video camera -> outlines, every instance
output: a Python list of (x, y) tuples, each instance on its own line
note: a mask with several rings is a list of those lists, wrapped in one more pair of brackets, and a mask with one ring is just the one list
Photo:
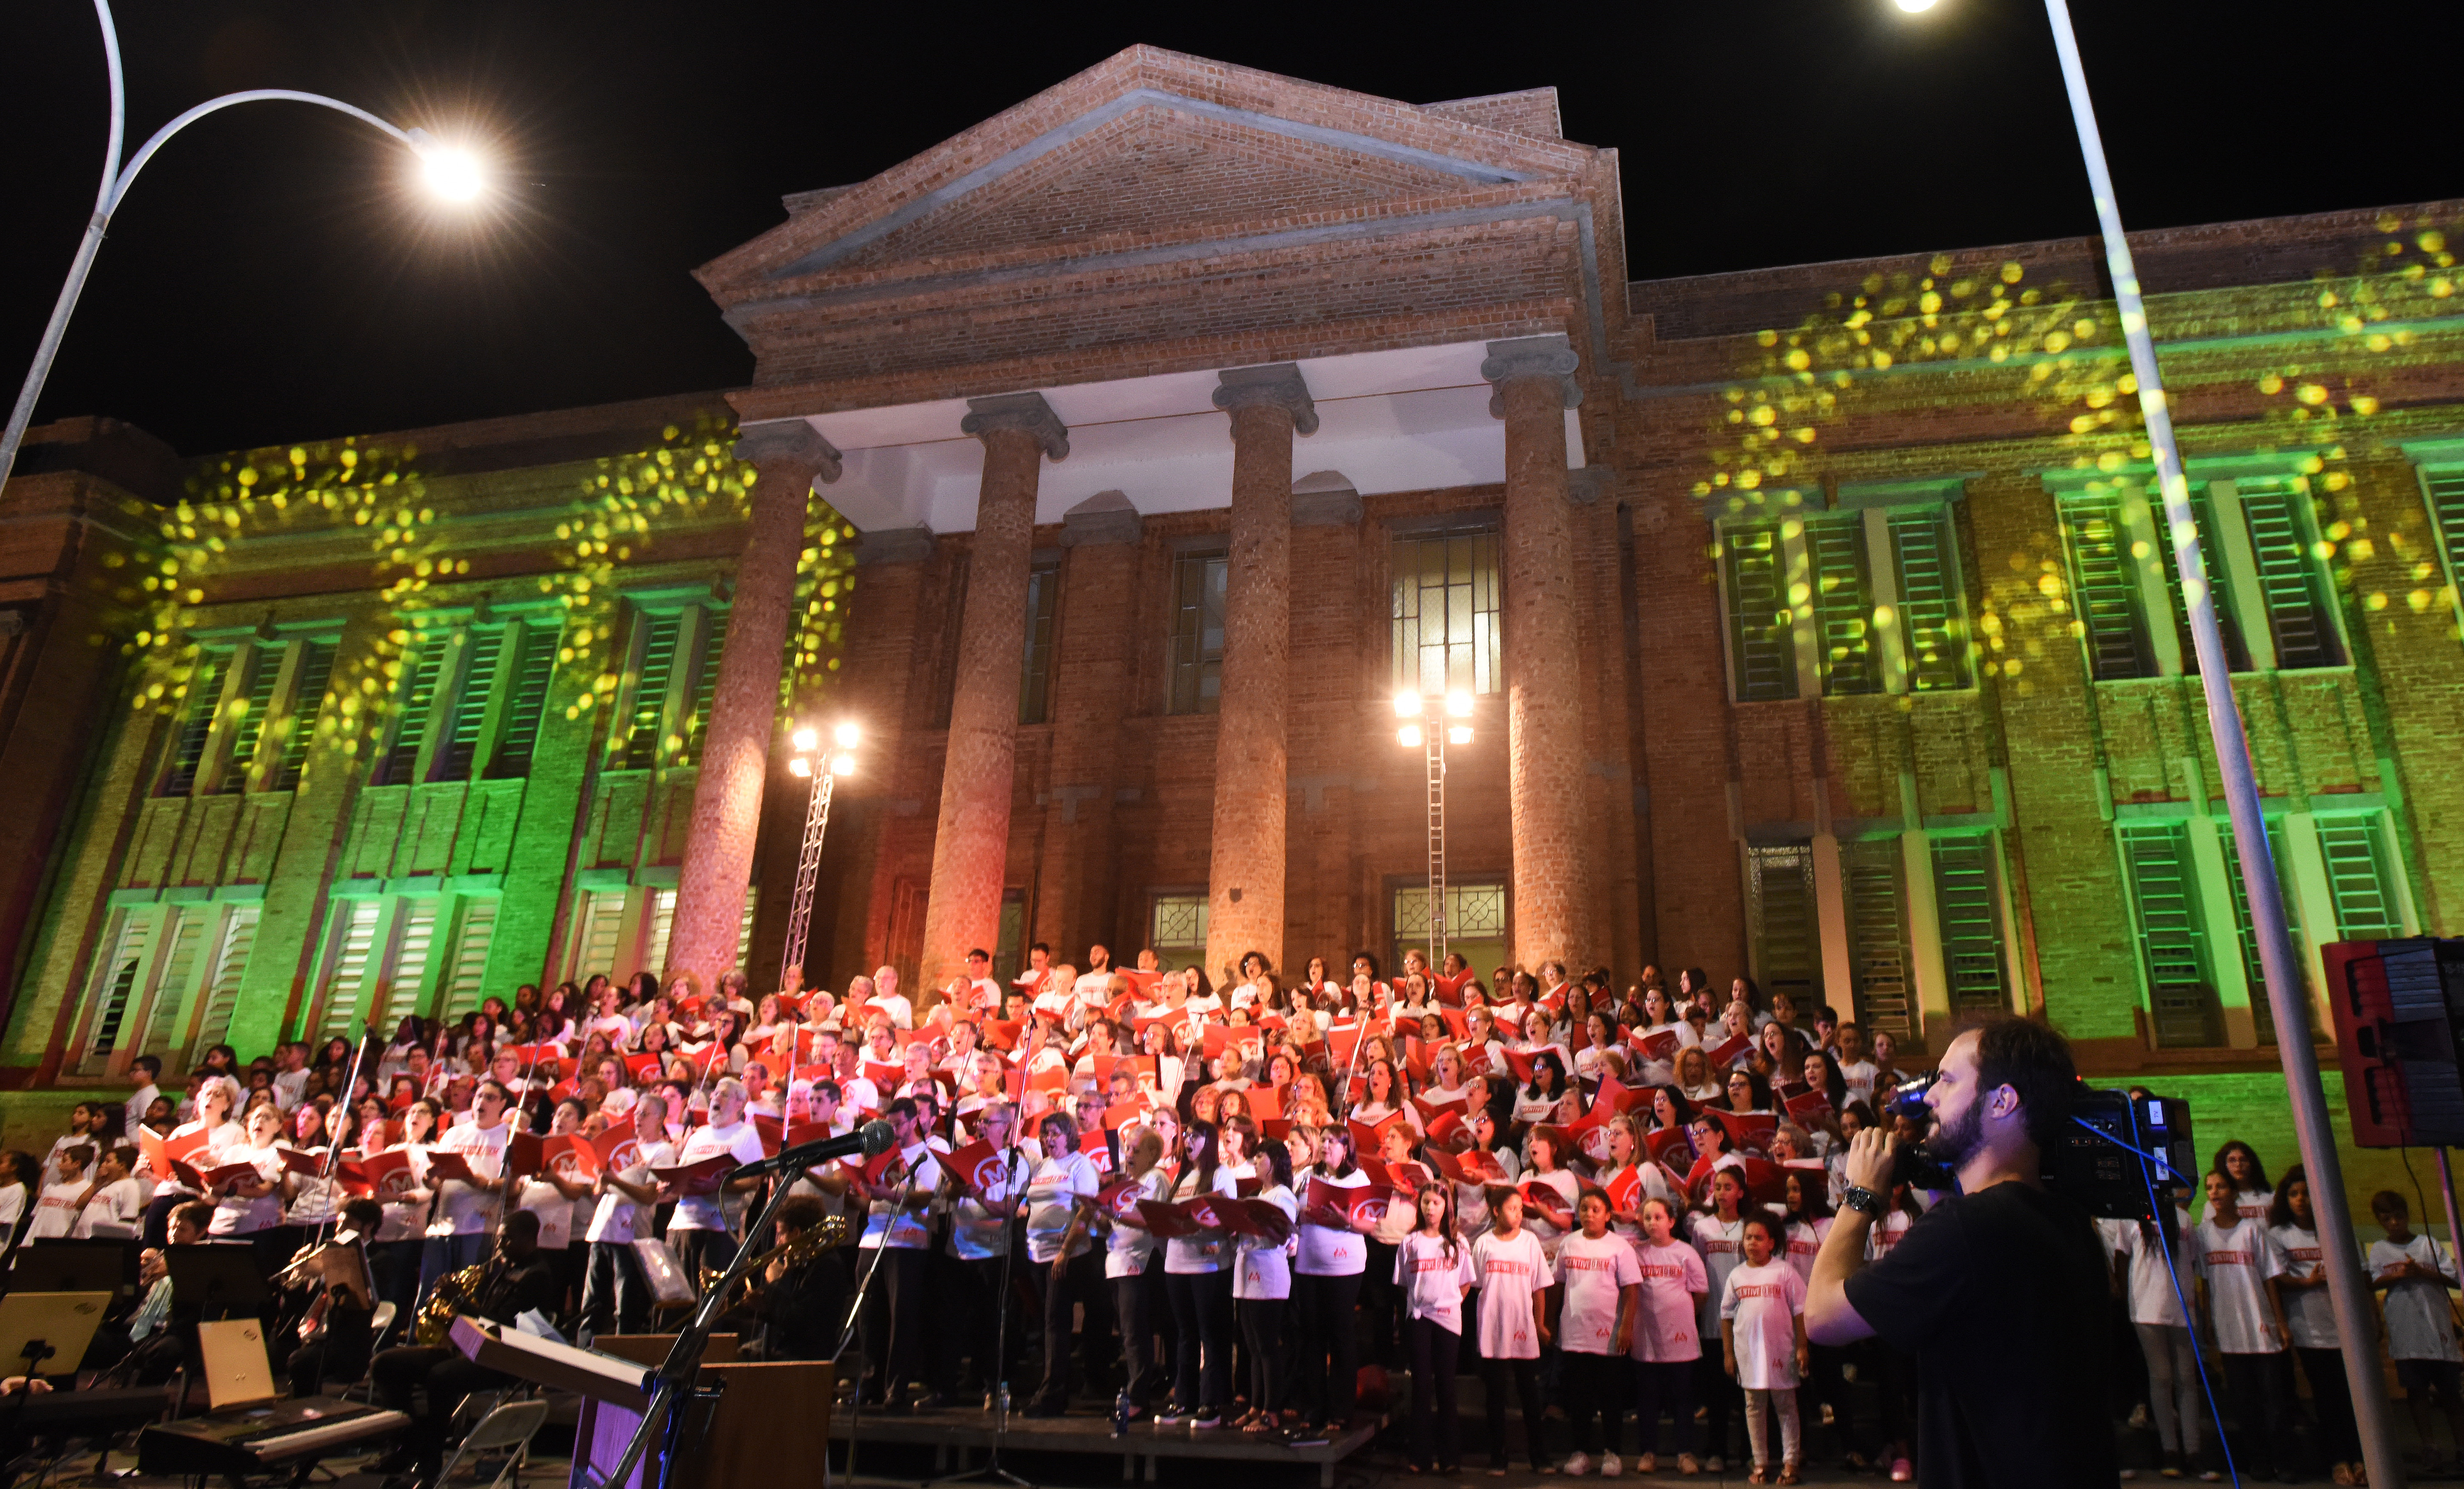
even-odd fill
[[(2090, 1088), (2079, 1083), (2059, 1139), (2041, 1152), (2043, 1183), (2048, 1190), (2076, 1201), (2095, 1216), (2141, 1220), (2157, 1218), (2149, 1194), (2164, 1195), (2181, 1174), (2185, 1181), (2198, 1171), (2189, 1103), (2183, 1099)], [(1921, 1143), (1899, 1150), (1893, 1183), (1945, 1192), (1957, 1188), (1951, 1168)], [(1929, 1124), (1933, 1114), (1923, 1099), (1935, 1078), (1929, 1074), (1894, 1088), (1884, 1106), (1885, 1113)], [(2150, 1165), (2142, 1153), (2162, 1161)]]

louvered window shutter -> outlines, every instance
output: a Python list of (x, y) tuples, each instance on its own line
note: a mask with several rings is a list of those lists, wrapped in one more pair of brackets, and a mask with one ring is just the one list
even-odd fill
[(658, 762), (668, 695), (681, 624), (680, 614), (643, 615), (644, 640), (621, 761), (623, 769), (648, 769)]
[(2371, 940), (2396, 938), (2406, 934), (2391, 881), (2393, 867), (2377, 819), (2369, 817), (2319, 818), (2318, 830), (2341, 940)]
[(274, 785), (276, 790), (295, 790), (298, 785), (314, 738), (315, 728), (337, 659), (338, 643), (330, 640), (306, 641), (291, 706), (291, 726)]
[[(2190, 504), (2229, 670), (2240, 673), (2252, 669), (2238, 617), (2226, 598), (2232, 590), (2225, 569), (2226, 556), (2216, 539), (2217, 526), (2207, 490), (2203, 485), (2191, 490)], [(2199, 670), (2177, 562), (2177, 551), (2161, 503), (2150, 497), (2153, 524), (2157, 536), (2158, 558), (2166, 583), (2184, 672), (2194, 676)]]
[(317, 1035), (320, 1040), (350, 1036), (358, 1023), (362, 996), (377, 970), (378, 951), (375, 940), (384, 902), (374, 897), (341, 900), (334, 910), (335, 925), (323, 985), (323, 1003)]
[(2070, 551), (2078, 619), (2083, 624), (2092, 674), (2098, 680), (2140, 678), (2154, 674), (2155, 666), (2145, 636), (2129, 534), (2121, 517), (2119, 498), (2108, 492), (2066, 495), (2058, 502), (2062, 530)]
[(385, 755), (378, 784), (401, 784), (410, 781), (416, 771), (421, 747), (427, 732), (449, 643), (444, 633), (430, 633), (419, 639), (407, 674), (393, 743)]
[(2157, 1042), (2162, 1046), (2203, 1046), (2220, 1042), (2220, 1027), (2187, 828), (2178, 822), (2136, 823), (2123, 829), (2123, 847), (2131, 886), (2137, 934), (2149, 985)]
[(2280, 669), (2342, 666), (2343, 655), (2331, 613), (2325, 575), (2311, 550), (2311, 525), (2305, 510), (2310, 497), (2290, 479), (2239, 482), (2237, 492), (2249, 530), (2258, 587)]
[(172, 762), (162, 788), (163, 796), (186, 796), (192, 791), (210, 734), (231, 653), (210, 650), (200, 655), (189, 676), (181, 725), (174, 745)]
[(1735, 685), (1739, 701), (1765, 701), (1795, 697), (1796, 688), (1793, 622), (1786, 595), (1785, 557), (1777, 524), (1732, 525), (1724, 529), (1722, 546)]
[(1901, 845), (1896, 838), (1850, 842), (1843, 844), (1851, 970), (1856, 1016), (1868, 1036), (1882, 1030), (1904, 1041), (1916, 1030)]
[[(2273, 1010), (2267, 995), (2255, 929), (2236, 841), (2228, 824), (2219, 823), (2219, 836), (2226, 877), (2236, 914), (2238, 957), (2259, 1040), (2262, 1044), (2275, 1041)], [(2268, 819), (2267, 825), (2271, 853), (2277, 874), (2279, 901), (2286, 916), (2288, 931), (2298, 936), (2297, 900), (2284, 885), (2285, 850), (2281, 819)]]
[(1805, 1007), (1809, 997), (1819, 1002), (1820, 968), (1811, 848), (1801, 844), (1755, 846), (1748, 848), (1757, 973), (1765, 995), (1786, 990)]
[(494, 688), (505, 635), (501, 624), (473, 630), (464, 648), (462, 677), (447, 725), (434, 779), (450, 781), (470, 778)]
[(244, 710), (233, 722), (231, 732), (232, 745), (228, 763), (218, 779), (220, 792), (236, 793), (246, 790), (248, 777), (270, 721), (285, 652), (283, 646), (259, 645), (251, 648), (249, 680), (244, 694)]
[(254, 904), (231, 907), (224, 925), (221, 941), (188, 1056), (190, 1066), (200, 1062), (208, 1048), (226, 1040), (240, 994), (260, 914), (260, 908)]
[(1882, 690), (1881, 671), (1874, 642), (1872, 589), (1862, 521), (1857, 513), (1845, 516), (1807, 521), (1804, 532), (1814, 588), (1813, 605), (1822, 659), (1826, 695), (1867, 693)]
[(1952, 1010), (2006, 1011), (2010, 1006), (2003, 930), (1992, 844), (1987, 836), (1932, 839), (1938, 916)]
[(697, 762), (700, 758), (719, 672), (727, 624), (727, 612), (722, 609), (705, 610), (703, 642), (694, 685), (694, 706), (688, 739), (686, 759)]
[(524, 625), (518, 635), (519, 651), (512, 677), (513, 694), (508, 703), (494, 760), (487, 774), (494, 778), (516, 778), (527, 776), (532, 764), (556, 659), (558, 633), (551, 625)]
[(1937, 509), (1895, 512), (1887, 518), (1899, 590), (1900, 623), (1907, 650), (1910, 688), (1917, 691), (1962, 689), (1971, 686), (1970, 662), (1963, 591), (1947, 512)]
[(121, 911), (109, 954), (98, 963), (95, 985), (101, 1000), (95, 1021), (89, 1056), (96, 1062), (103, 1060), (115, 1048), (129, 1004), (142, 974), (160, 920), (154, 915)]

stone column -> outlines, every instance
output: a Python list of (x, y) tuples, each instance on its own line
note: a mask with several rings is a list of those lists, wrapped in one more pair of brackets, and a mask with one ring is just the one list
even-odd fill
[(1234, 449), (1223, 653), (1218, 725), (1209, 882), (1209, 918), (1205, 962), (1210, 977), (1218, 977), (1249, 951), (1260, 951), (1280, 973), (1285, 924), (1290, 603), (1291, 495), (1294, 437), (1314, 432), (1319, 423), (1306, 384), (1294, 364), (1274, 364), (1224, 370), (1213, 402), (1230, 414)]
[(737, 570), (693, 799), (669, 947), (666, 976), (690, 970), (710, 992), (719, 976), (735, 967), (758, 832), (771, 742), (776, 730), (785, 646), (794, 611), (794, 590), (811, 488), (841, 474), (840, 453), (802, 419), (756, 425), (739, 431), (735, 456), (757, 467), (749, 525)]
[(1602, 953), (1588, 924), (1588, 864), (1581, 820), (1585, 792), (1582, 713), (1564, 412), (1580, 402), (1576, 357), (1563, 335), (1490, 342), (1482, 376), (1496, 384), (1490, 411), (1505, 422), (1506, 466), (1504, 529), (1504, 660), (1508, 694), (1508, 788), (1513, 854), (1511, 898), (1515, 959), (1528, 970), (1553, 956), (1577, 966)]
[(1063, 460), (1068, 452), (1067, 431), (1039, 392), (974, 399), (960, 428), (983, 442), (984, 460), (960, 630), (925, 923), (920, 1000), (962, 972), (969, 949), (995, 950), (1005, 872), (1033, 525), (1042, 459)]

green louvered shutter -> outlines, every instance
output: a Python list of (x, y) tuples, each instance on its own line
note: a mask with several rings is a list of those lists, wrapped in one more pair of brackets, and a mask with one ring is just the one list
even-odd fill
[(100, 999), (89, 1050), (89, 1068), (97, 1068), (113, 1051), (161, 919), (154, 914), (118, 911), (120, 923), (111, 938), (112, 951), (98, 961), (94, 983)]
[(704, 634), (694, 685), (694, 705), (687, 739), (687, 760), (697, 761), (700, 757), (721, 663), (727, 624), (727, 611), (714, 608), (704, 611)]
[(1795, 697), (1796, 687), (1793, 625), (1786, 595), (1785, 558), (1777, 523), (1731, 525), (1723, 530), (1722, 554), (1733, 669), (1738, 701), (1766, 701)]
[(1821, 649), (1825, 694), (1835, 695), (1877, 692), (1883, 688), (1874, 639), (1872, 587), (1861, 514), (1850, 513), (1845, 518), (1833, 517), (1806, 522), (1804, 538), (1813, 577), (1815, 621)]
[(644, 638), (620, 763), (626, 769), (647, 769), (657, 763), (668, 693), (682, 620), (678, 613), (645, 614), (640, 618)]
[(2249, 531), (2260, 592), (2280, 669), (2342, 666), (2344, 658), (2331, 614), (2324, 573), (2311, 551), (2311, 526), (2305, 511), (2310, 496), (2289, 479), (2240, 482), (2237, 491)]
[[(2228, 823), (2217, 824), (2226, 875), (2236, 916), (2238, 954), (2260, 1043), (2276, 1042), (2272, 1005), (2268, 997), (2254, 920), (2237, 844)], [(2271, 855), (2277, 873), (2278, 894), (2291, 934), (2299, 935), (2297, 902), (2284, 884), (2283, 872), (2286, 862), (2282, 820), (2269, 819), (2267, 824)]]
[(331, 640), (306, 641), (291, 707), (291, 726), (274, 785), (276, 790), (294, 790), (298, 786), (314, 737), (315, 729), (337, 659), (338, 642)]
[(1900, 623), (1907, 652), (1910, 690), (1916, 691), (1964, 689), (1971, 685), (1964, 602), (1947, 512), (1937, 509), (1893, 512), (1887, 521), (1899, 588)]
[[(2189, 501), (2230, 672), (2251, 671), (2251, 664), (2238, 619), (2227, 598), (2231, 591), (2223, 550), (2216, 540), (2217, 526), (2206, 486), (2192, 489)], [(2149, 498), (2160, 561), (2177, 635), (2184, 674), (2196, 675), (2199, 670), (2177, 563), (2177, 553), (2161, 501), (2152, 493)]]
[(242, 792), (270, 721), (284, 657), (283, 646), (259, 645), (251, 648), (250, 674), (244, 696), (244, 709), (231, 727), (232, 747), (227, 766), (221, 774), (219, 791), (228, 794)]
[(2065, 495), (2058, 504), (2063, 533), (2070, 551), (2079, 619), (2083, 624), (2092, 674), (2098, 681), (2153, 676), (2155, 666), (2145, 636), (2129, 535), (2121, 517), (2119, 499), (2109, 492)]
[(231, 654), (226, 651), (206, 651), (199, 656), (188, 680), (182, 719), (174, 744), (171, 763), (160, 794), (168, 797), (185, 796), (192, 792), (211, 730)]
[[(203, 1003), (186, 1062), (193, 1068), (213, 1044), (225, 1042), (238, 1000), (261, 910), (260, 906), (245, 904), (229, 908), (209, 981), (202, 992)], [(153, 1052), (165, 1053), (171, 1047), (168, 1039)]]
[(451, 951), (447, 963), (439, 1016), (451, 1021), (477, 1009), (484, 996), (487, 960), (500, 901), (495, 896), (471, 896), (462, 900)]
[(1902, 882), (1903, 865), (1901, 845), (1895, 838), (1848, 842), (1842, 845), (1849, 924), (1848, 934), (1855, 1016), (1869, 1036), (1880, 1030), (1904, 1040), (1915, 1033), (1908, 933)]
[(472, 773), (506, 633), (500, 624), (471, 631), (464, 650), (462, 680), (449, 718), (438, 768), (433, 778), (450, 781), (467, 779)]
[(2447, 558), (2447, 575), (2449, 585), (2458, 585), (2460, 574), (2464, 574), (2464, 469), (2425, 472), (2424, 482), (2431, 514)]
[(416, 771), (418, 756), (428, 730), (449, 641), (444, 632), (426, 634), (417, 642), (403, 687), (401, 709), (393, 742), (381, 762), (377, 784), (400, 784), (409, 782)]
[(2130, 881), (2137, 932), (2149, 990), (2157, 1043), (2168, 1047), (2207, 1046), (2220, 1042), (2220, 1020), (2212, 983), (2187, 828), (2179, 822), (2135, 823), (2123, 829), (2122, 844)]
[(494, 759), (487, 773), (492, 779), (524, 777), (531, 767), (555, 665), (559, 635), (552, 625), (524, 625), (519, 632), (519, 651), (511, 681), (513, 692), (508, 702)]
[(1988, 836), (1935, 838), (1930, 843), (1935, 874), (1937, 912), (1952, 1010), (2003, 1011), (2011, 1007), (1993, 845)]
[(2339, 940), (2371, 940), (2398, 938), (2406, 934), (2391, 880), (2392, 866), (2378, 819), (2371, 816), (2320, 817), (2317, 826), (2331, 896), (2336, 909)]

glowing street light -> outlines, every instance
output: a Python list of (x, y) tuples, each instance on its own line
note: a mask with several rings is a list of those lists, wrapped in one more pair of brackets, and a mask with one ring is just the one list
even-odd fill
[(827, 755), (821, 754), (822, 732), (810, 725), (797, 727), (789, 736), (794, 752), (785, 764), (791, 776), (813, 780), (781, 963), (782, 983), (800, 990), (813, 895), (835, 780), (855, 771), (854, 750), (861, 742), (861, 727), (851, 722), (839, 722), (830, 733), (835, 751)]
[[(2044, 0), (2098, 218), (2174, 557), (2271, 1012), (2278, 1031), (2296, 1031), (2277, 1040), (2299, 1151), (2313, 1193), (2340, 1197), (2345, 1190), (2313, 1044), (2301, 1036), (2310, 1016), (2289, 932), (2262, 807), (2215, 611), (2211, 588), (2134, 263), (2123, 227), (2066, 0)], [(2329, 1291), (2369, 1482), (2386, 1486), (2403, 1482), (2375, 1347), (2377, 1324), (2349, 1215), (2342, 1203), (2315, 1206)], [(2444, 1148), (2437, 1150), (2452, 1217), (2456, 1201)], [(1905, 12), (1925, 11), (1935, 0), (1894, 0)]]
[(488, 177), (478, 158), (469, 150), (439, 140), (421, 129), (406, 129), (349, 103), (320, 95), (286, 89), (253, 89), (220, 96), (187, 109), (159, 129), (121, 165), (125, 120), (123, 75), (115, 23), (107, 0), (94, 0), (104, 42), (109, 89), (110, 117), (105, 164), (94, 210), (0, 442), (0, 485), (5, 485), (69, 321), (109, 225), (139, 172), (170, 138), (194, 120), (236, 104), (260, 100), (290, 100), (329, 108), (361, 120), (405, 145), (419, 159), (428, 189), (445, 200), (465, 204), (485, 193)]

